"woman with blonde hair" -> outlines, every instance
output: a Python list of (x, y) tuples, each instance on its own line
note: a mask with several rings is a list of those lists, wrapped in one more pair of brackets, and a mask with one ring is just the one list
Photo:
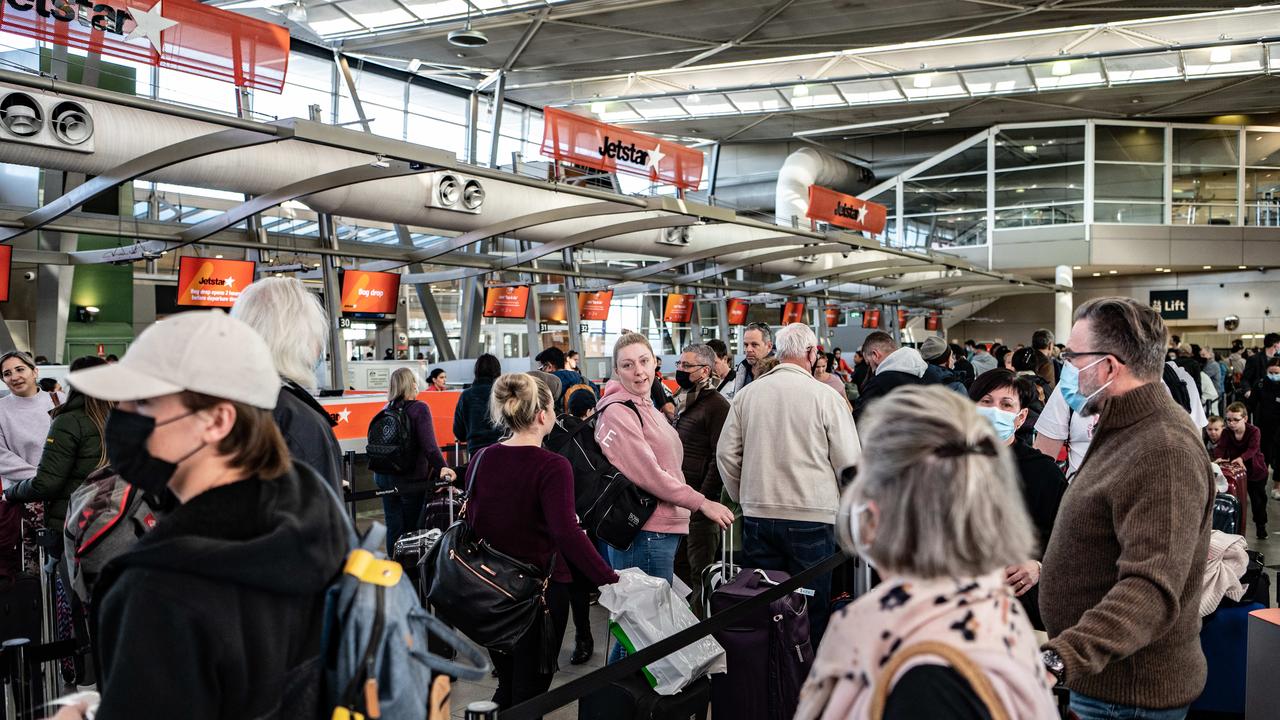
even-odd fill
[[(421, 483), (435, 479), (453, 481), (457, 475), (448, 467), (436, 439), (431, 411), (427, 404), (417, 399), (419, 392), (417, 377), (411, 369), (402, 367), (393, 372), (390, 379), (386, 410), (403, 410), (411, 429), (410, 437), (416, 461), (411, 471), (402, 475), (374, 473), (375, 485), (382, 490), (396, 489), (403, 485)], [(424, 490), (383, 495), (382, 499), (387, 530), (387, 548), (393, 548), (397, 539), (403, 534), (416, 530), (426, 496)]]
[(1052, 679), (1041, 662), (1033, 630), (1005, 578), (1005, 567), (1024, 563), (1035, 549), (1032, 528), (1022, 503), (1013, 457), (968, 399), (937, 385), (900, 387), (870, 409), (863, 421), (865, 453), (844, 496), (835, 525), (843, 549), (876, 567), (884, 582), (832, 617), (800, 699), (796, 720), (878, 718), (952, 720), (980, 718), (1052, 719), (1059, 717), (1051, 693)]
[(537, 379), (521, 372), (501, 375), (493, 384), (489, 409), (490, 417), (509, 434), (500, 442), (486, 447), (470, 460), (465, 519), (476, 535), (501, 552), (551, 572), (545, 596), (552, 623), (554, 637), (543, 637), (543, 624), (536, 622), (510, 653), (492, 653), (499, 683), (492, 700), (504, 709), (547, 691), (554, 674), (538, 672), (542, 652), (558, 653), (567, 624), (572, 576), (570, 565), (596, 587), (617, 582), (617, 575), (606, 565), (578, 523), (574, 509), (574, 483), (570, 461), (542, 447), (543, 440), (554, 427), (556, 414), (550, 389)]

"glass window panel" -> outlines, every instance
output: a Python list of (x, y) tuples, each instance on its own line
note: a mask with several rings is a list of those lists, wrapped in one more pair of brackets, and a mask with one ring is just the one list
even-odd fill
[(1175, 203), (1173, 208), (1172, 221), (1174, 225), (1236, 225), (1239, 218), (1236, 205), (1180, 204)]
[(222, 81), (164, 68), (159, 69), (159, 99), (190, 106), (236, 115), (236, 91), (234, 85)]
[(409, 112), (446, 121), (465, 126), (467, 117), (467, 99), (417, 85), (411, 85)]
[[(919, 212), (957, 212), (986, 207), (986, 174), (927, 180), (904, 180), (904, 195), (905, 213), (912, 214)], [(923, 210), (918, 210), (914, 208), (928, 208)]]
[(450, 151), (459, 157), (464, 154), (466, 130), (464, 126), (437, 119), (411, 113), (408, 116), (408, 131), (407, 140), (414, 143)]
[(332, 62), (294, 53), (290, 56), (287, 82), (281, 94), (259, 91), (253, 93), (252, 109), (257, 117), (265, 119), (295, 117), (309, 119), (309, 107), (313, 104), (320, 105), (323, 119), (331, 122), (333, 66)]
[(1269, 202), (1254, 204), (1246, 206), (1245, 224), (1264, 227), (1275, 227), (1280, 226), (1280, 198)]
[(1268, 53), (1268, 57), (1269, 69), (1274, 70), (1280, 69), (1280, 44), (1272, 44), (1267, 47)]
[(611, 123), (622, 122), (631, 122), (640, 121), (644, 119), (634, 110), (630, 104), (624, 103), (609, 103), (606, 107), (606, 111), (599, 116), (602, 121)]
[(682, 117), (687, 117), (687, 114), (679, 104), (670, 98), (654, 98), (636, 101), (632, 105), (640, 115), (646, 119), (658, 119)]
[(905, 247), (920, 248), (941, 248), (963, 246), (981, 245), (986, 243), (986, 216), (985, 211), (957, 214), (929, 216), (914, 218), (906, 222), (906, 230)]
[(700, 94), (684, 97), (682, 102), (690, 113), (697, 115), (720, 115), (737, 113), (738, 111), (723, 94), (716, 93)]
[(982, 141), (932, 166), (919, 171), (919, 176), (923, 177), (978, 172), (985, 174), (987, 162), (987, 141)]
[(965, 84), (972, 95), (986, 95), (1030, 91), (1035, 89), (1028, 75), (1019, 68), (1002, 68), (998, 69), (966, 71), (962, 73)]
[(1239, 161), (1238, 131), (1234, 129), (1217, 129), (1173, 128), (1173, 163), (1180, 165), (1236, 165)]
[(996, 230), (1050, 225), (1075, 224), (1083, 222), (1083, 203), (1069, 203), (1063, 204), (1054, 203), (1034, 206), (1002, 209), (996, 212)]
[(1225, 203), (1234, 205), (1238, 196), (1237, 173), (1236, 169), (1209, 168), (1194, 166), (1174, 166), (1172, 181), (1172, 196), (1175, 204), (1194, 203), (1220, 204)]
[(899, 79), (910, 101), (962, 96), (968, 96), (958, 73), (951, 72), (943, 73), (925, 73)]
[(1003, 169), (1072, 162), (1082, 162), (1084, 158), (1084, 126), (1079, 126), (1014, 129), (1003, 131), (996, 137), (996, 169)]
[(1264, 48), (1257, 46), (1237, 46), (1189, 50), (1184, 51), (1184, 67), (1187, 78), (1255, 73), (1263, 71), (1264, 55)]
[(1280, 132), (1251, 131), (1246, 131), (1246, 165), (1255, 166), (1280, 166)]
[[(759, 91), (739, 92), (728, 94), (732, 101), (743, 112), (752, 112), (769, 111), (790, 108), (783, 100), (782, 95), (775, 91), (770, 90), (766, 91)], [(641, 103), (636, 103), (638, 110)]]
[(1035, 84), (1038, 89), (1068, 88), (1104, 84), (1106, 81), (1100, 61), (1093, 59), (1081, 59), (1079, 60), (1064, 60), (1047, 63), (1032, 65), (1031, 70), (1035, 77)]
[(1164, 128), (1160, 127), (1106, 125), (1098, 124), (1095, 133), (1095, 156), (1098, 161), (1135, 162), (1164, 163)]
[(330, 36), (343, 33), (364, 31), (364, 27), (341, 12), (336, 7), (323, 5), (311, 5), (307, 7), (308, 17), (307, 24), (313, 31), (322, 36)]
[(1245, 170), (1245, 199), (1247, 203), (1262, 203), (1269, 204), (1280, 200), (1280, 170), (1251, 170)]
[(1163, 204), (1120, 203), (1110, 202), (1096, 202), (1095, 207), (1095, 221), (1101, 223), (1156, 224), (1163, 224)]
[(1113, 84), (1167, 80), (1181, 78), (1177, 52), (1170, 52), (1153, 55), (1111, 58), (1104, 59), (1108, 79)]
[(391, 0), (360, 0), (343, 2), (340, 7), (362, 24), (370, 28), (381, 28), (389, 26), (400, 25), (414, 22), (417, 18)]
[(796, 108), (807, 108), (841, 106), (846, 104), (843, 98), (836, 89), (834, 85), (826, 84), (808, 84), (807, 88), (808, 94), (798, 96), (792, 91), (790, 104)]
[(896, 213), (896, 190), (892, 185), (888, 189), (873, 197), (867, 198), (869, 201), (884, 205), (887, 209), (887, 215), (892, 218)]
[(1119, 165), (1099, 163), (1095, 167), (1095, 198), (1099, 200), (1146, 200), (1163, 201), (1163, 165)]
[(995, 207), (1004, 207), (1079, 202), (1083, 200), (1084, 165), (1066, 165), (1015, 172), (997, 173), (995, 180), (996, 190)]
[(903, 96), (897, 84), (891, 80), (869, 80), (851, 83), (841, 83), (837, 86), (850, 104), (873, 104), (900, 101)]

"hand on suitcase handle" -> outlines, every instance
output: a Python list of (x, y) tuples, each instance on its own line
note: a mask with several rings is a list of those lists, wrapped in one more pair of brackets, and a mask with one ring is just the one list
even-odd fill
[(727, 506), (707, 498), (699, 509), (702, 514), (722, 529), (726, 529), (733, 525), (734, 519), (734, 514)]

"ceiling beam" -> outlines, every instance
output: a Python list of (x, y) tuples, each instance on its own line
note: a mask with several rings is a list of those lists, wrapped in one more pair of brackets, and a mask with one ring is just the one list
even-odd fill
[(501, 69), (505, 72), (510, 72), (518, 59), (538, 32), (550, 14), (551, 7), (544, 7), (536, 15), (508, 56)]
[(678, 41), (700, 46), (708, 46), (713, 47), (721, 44), (717, 41), (645, 30), (639, 30), (631, 28), (609, 26), (574, 20), (558, 18), (550, 18), (546, 21), (554, 24), (598, 31), (629, 35), (654, 39), (660, 39)]
[(674, 65), (672, 69), (682, 68), (699, 63), (708, 58), (739, 45), (760, 30), (795, 2), (795, 0), (781, 0), (772, 7), (766, 11), (744, 32), (739, 34), (731, 40), (705, 51)]
[(791, 259), (810, 255), (827, 254), (839, 252), (847, 252), (851, 250), (850, 246), (842, 243), (828, 243), (811, 245), (758, 255), (753, 255), (745, 258), (718, 264), (712, 267), (700, 271), (679, 276), (672, 281), (677, 284), (681, 284), (704, 279), (738, 269), (773, 261)]
[(729, 255), (759, 249), (788, 245), (814, 244), (813, 239), (790, 235), (751, 240), (712, 247), (701, 251), (688, 253), (657, 263), (626, 272), (624, 276), (628, 281), (640, 280), (694, 262), (714, 257)]

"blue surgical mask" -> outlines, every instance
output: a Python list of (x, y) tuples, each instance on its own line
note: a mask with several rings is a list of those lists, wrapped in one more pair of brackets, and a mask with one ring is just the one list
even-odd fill
[(1017, 414), (994, 407), (978, 406), (977, 410), (978, 414), (985, 418), (993, 425), (998, 437), (1002, 441), (1006, 441), (1015, 434), (1017, 428), (1015, 424)]
[(1274, 382), (1280, 382), (1280, 374), (1267, 373), (1267, 379)]
[(1079, 374), (1105, 360), (1105, 355), (1082, 369), (1078, 369), (1070, 362), (1064, 362), (1061, 377), (1058, 384), (1058, 390), (1063, 396), (1065, 401), (1072, 410), (1082, 414), (1087, 402), (1103, 391), (1111, 382), (1110, 380), (1093, 393), (1086, 396), (1081, 393), (1079, 387)]

